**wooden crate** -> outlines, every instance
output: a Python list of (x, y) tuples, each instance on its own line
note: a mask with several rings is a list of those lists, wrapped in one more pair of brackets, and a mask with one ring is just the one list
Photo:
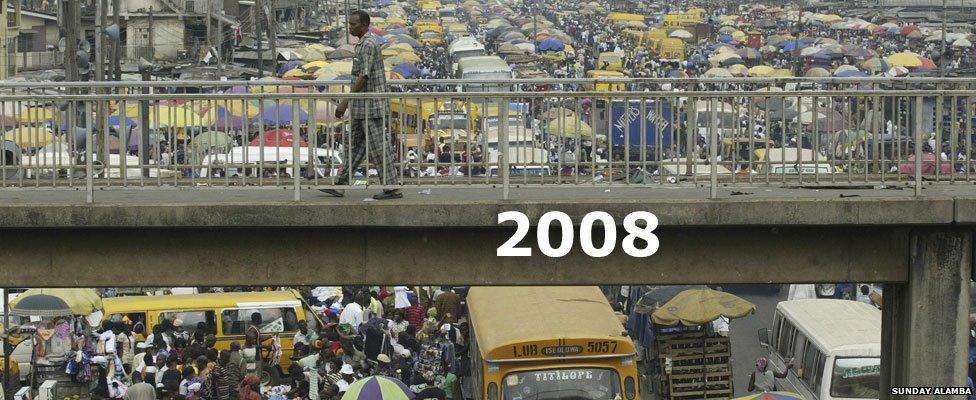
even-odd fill
[[(703, 332), (660, 334), (657, 340), (659, 362), (665, 374), (661, 376), (661, 386), (665, 396), (671, 399), (679, 399), (706, 398), (710, 399), (731, 398), (733, 393), (732, 382), (732, 370), (730, 362), (731, 348), (728, 337), (705, 337)], [(665, 372), (668, 359), (671, 363), (670, 373)]]

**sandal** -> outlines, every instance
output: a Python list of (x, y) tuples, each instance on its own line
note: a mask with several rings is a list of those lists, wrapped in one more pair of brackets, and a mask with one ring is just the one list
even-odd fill
[(330, 195), (334, 197), (338, 197), (339, 198), (344, 197), (344, 190), (330, 189), (319, 189), (319, 191)]
[(377, 200), (398, 199), (403, 197), (401, 190), (397, 189), (391, 190), (385, 190), (381, 193), (374, 195), (373, 199)]

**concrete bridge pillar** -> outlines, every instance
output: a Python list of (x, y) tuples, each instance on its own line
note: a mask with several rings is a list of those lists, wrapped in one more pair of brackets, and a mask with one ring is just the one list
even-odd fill
[[(890, 388), (901, 386), (927, 387), (940, 386), (964, 387), (967, 383), (968, 353), (968, 323), (973, 242), (971, 229), (933, 229), (914, 230), (910, 237), (910, 261), (908, 282), (885, 285), (883, 303), (881, 398), (906, 398), (902, 396), (890, 396)], [(945, 396), (910, 396), (914, 398), (948, 398)], [(963, 400), (965, 396), (947, 397)]]

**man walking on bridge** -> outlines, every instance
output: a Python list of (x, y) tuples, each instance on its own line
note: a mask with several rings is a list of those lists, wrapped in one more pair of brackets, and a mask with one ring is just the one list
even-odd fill
[[(367, 145), (369, 160), (379, 168), (381, 182), (385, 185), (399, 185), (400, 181), (392, 148), (391, 137), (385, 133), (385, 118), (390, 112), (388, 99), (354, 99), (351, 105), (351, 157), (346, 169), (336, 181), (337, 186), (349, 184), (349, 176), (357, 170), (367, 155)], [(351, 93), (379, 93), (386, 92), (385, 71), (380, 47), (369, 32), (370, 20), (369, 14), (361, 10), (355, 10), (348, 16), (349, 32), (360, 39), (356, 47), (352, 70), (352, 74), (355, 78), (351, 89)], [(388, 189), (372, 197), (377, 200), (402, 198), (402, 192), (398, 189)], [(343, 100), (337, 108), (335, 114), (336, 118), (342, 119), (349, 105), (349, 100)], [(321, 189), (321, 191), (336, 197), (344, 197), (344, 191), (332, 189)], [(366, 177), (368, 180), (368, 167)]]

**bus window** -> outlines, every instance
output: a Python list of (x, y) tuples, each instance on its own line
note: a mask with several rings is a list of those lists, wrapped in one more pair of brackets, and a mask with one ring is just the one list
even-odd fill
[(812, 387), (815, 389), (815, 393), (819, 395), (821, 393), (820, 386), (821, 388), (826, 358), (826, 356), (822, 353), (818, 352), (817, 356), (816, 365), (816, 371)]
[(817, 358), (819, 358), (820, 354), (816, 347), (808, 342), (805, 349), (802, 362), (798, 365), (802, 365), (803, 375), (803, 380), (814, 393), (819, 393), (815, 385), (816, 377)]
[(833, 366), (830, 390), (831, 397), (856, 398), (879, 398), (880, 376), (880, 357), (852, 357), (850, 358), (836, 358)]
[(788, 321), (784, 320), (781, 327), (777, 345), (776, 348), (779, 354), (784, 357), (788, 357), (790, 350), (790, 346), (793, 337), (795, 333), (795, 329), (792, 324)]
[(213, 311), (175, 311), (173, 312), (162, 312), (159, 316), (159, 321), (166, 319), (173, 321), (179, 319), (182, 323), (183, 329), (192, 337), (197, 328), (198, 324), (202, 322), (207, 326), (206, 334), (216, 334), (215, 315)]
[[(793, 358), (793, 363), (797, 366), (802, 366), (803, 364), (804, 350), (807, 343), (807, 339), (802, 333), (798, 332), (795, 339), (793, 344), (790, 348), (788, 356)], [(805, 376), (806, 370), (803, 371)]]
[(293, 332), (297, 330), (297, 318), (294, 309), (290, 307), (282, 308), (242, 309), (224, 310), (221, 315), (223, 332), (226, 335), (243, 335), (251, 320), (251, 315), (255, 312), (259, 312), (262, 317), (261, 331), (267, 333)]
[(621, 396), (619, 385), (620, 378), (617, 372), (609, 369), (587, 368), (572, 368), (521, 372), (517, 372), (506, 375), (503, 381), (503, 400), (515, 400), (531, 398), (613, 399)]

